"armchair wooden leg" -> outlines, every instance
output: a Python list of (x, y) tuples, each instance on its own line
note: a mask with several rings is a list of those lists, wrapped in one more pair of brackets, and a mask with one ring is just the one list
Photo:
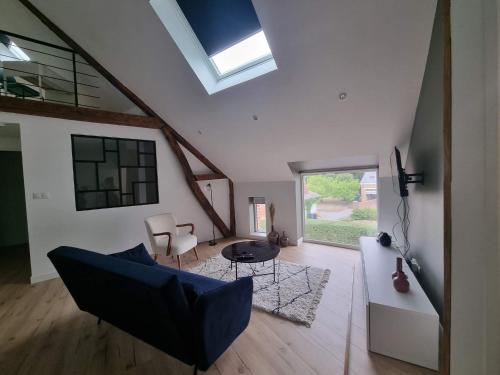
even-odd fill
[(197, 261), (198, 259), (199, 261), (199, 257), (198, 256), (196, 247), (193, 248), (193, 249), (195, 253)]
[(178, 267), (180, 270), (181, 268), (181, 262), (180, 255), (177, 255)]

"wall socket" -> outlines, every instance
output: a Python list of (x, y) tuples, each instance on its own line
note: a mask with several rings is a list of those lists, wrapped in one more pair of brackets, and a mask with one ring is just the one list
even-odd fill
[(50, 199), (50, 193), (46, 192), (34, 192), (32, 195), (32, 197), (34, 200), (41, 199)]

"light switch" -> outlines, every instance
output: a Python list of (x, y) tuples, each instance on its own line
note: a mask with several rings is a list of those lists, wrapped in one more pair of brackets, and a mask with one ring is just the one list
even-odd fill
[(41, 199), (41, 197), (40, 193), (33, 193), (32, 195), (33, 199)]
[(50, 199), (50, 193), (46, 192), (42, 192), (41, 195), (41, 199)]

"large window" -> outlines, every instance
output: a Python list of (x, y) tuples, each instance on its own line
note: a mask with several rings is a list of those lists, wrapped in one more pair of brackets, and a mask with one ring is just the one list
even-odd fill
[(76, 208), (78, 211), (113, 207), (154, 204), (159, 202), (158, 193), (156, 154), (155, 142), (139, 140), (79, 135), (72, 135), (72, 146)]
[(265, 199), (261, 197), (249, 197), (250, 213), (250, 226), (251, 232), (255, 233), (264, 234), (266, 233), (266, 208)]
[(318, 173), (304, 174), (302, 178), (303, 186), (304, 218), (304, 239), (310, 241), (325, 242), (348, 247), (358, 247), (360, 236), (371, 236), (376, 234), (377, 230), (377, 170), (373, 169), (361, 170), (337, 171)]

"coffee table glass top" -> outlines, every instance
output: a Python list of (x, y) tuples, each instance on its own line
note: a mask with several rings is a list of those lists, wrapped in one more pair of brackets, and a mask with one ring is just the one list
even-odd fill
[(276, 258), (280, 251), (278, 246), (267, 241), (244, 241), (242, 242), (238, 242), (225, 247), (222, 251), (223, 257), (231, 261), (243, 263), (254, 263), (267, 261)]

